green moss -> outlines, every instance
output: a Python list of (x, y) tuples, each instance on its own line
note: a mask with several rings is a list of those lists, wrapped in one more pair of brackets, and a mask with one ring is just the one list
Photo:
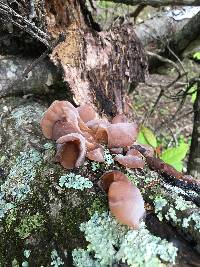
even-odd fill
[(96, 197), (93, 202), (90, 208), (87, 209), (90, 216), (92, 216), (95, 212), (100, 214), (106, 211), (107, 209), (105, 201), (104, 203), (102, 199)]
[(38, 213), (35, 213), (37, 214), (30, 216), (32, 215), (27, 215), (26, 217), (21, 220), (21, 222), (18, 227), (15, 228), (15, 232), (18, 233), (18, 234), (21, 239), (25, 239), (26, 238), (32, 233), (39, 229), (40, 230), (41, 230), (44, 223), (44, 217)]

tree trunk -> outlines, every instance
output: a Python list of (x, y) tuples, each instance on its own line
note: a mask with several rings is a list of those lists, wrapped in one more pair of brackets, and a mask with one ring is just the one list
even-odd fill
[(194, 104), (194, 122), (193, 127), (192, 140), (191, 145), (189, 158), (188, 163), (188, 169), (189, 173), (195, 177), (200, 179), (200, 83), (198, 83), (198, 87), (197, 94)]
[[(131, 25), (113, 29), (109, 32), (102, 32), (98, 33), (91, 28), (92, 23), (88, 16), (88, 12), (84, 1), (72, 0), (67, 0), (62, 3), (53, 1), (45, 1), (43, 5), (35, 6), (35, 12), (42, 14), (46, 14), (46, 16), (37, 17), (37, 22), (40, 26), (40, 30), (33, 27), (29, 31), (34, 37), (34, 34), (47, 46), (53, 49), (50, 57), (56, 66), (61, 69), (64, 81), (68, 83), (76, 105), (86, 103), (90, 103), (99, 113), (103, 112), (108, 116), (123, 112), (125, 108), (126, 89), (129, 83), (143, 81), (146, 71), (146, 60), (144, 52), (138, 38), (135, 34)], [(59, 44), (52, 48), (52, 42), (51, 38), (58, 39), (61, 34), (65, 37)], [(10, 12), (9, 15), (13, 16), (11, 22), (17, 26), (23, 28), (24, 21), (16, 23), (15, 19), (16, 15)], [(44, 28), (44, 32), (39, 32)], [(26, 14), (27, 18), (31, 15)], [(30, 29), (29, 22), (27, 22)]]

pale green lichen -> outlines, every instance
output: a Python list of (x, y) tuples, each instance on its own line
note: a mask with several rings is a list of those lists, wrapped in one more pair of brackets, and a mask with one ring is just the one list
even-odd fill
[[(11, 115), (15, 120), (15, 124), (14, 124), (16, 128), (23, 127), (27, 124), (30, 124), (35, 121), (35, 118), (38, 118), (38, 120), (42, 117), (43, 111), (39, 105), (35, 104), (34, 106), (29, 105), (20, 107), (19, 106), (16, 112), (15, 108), (11, 113)], [(30, 115), (31, 113), (31, 117)]]
[(104, 159), (106, 164), (109, 165), (113, 164), (114, 162), (113, 158), (108, 149), (104, 149)]
[(73, 173), (69, 173), (69, 174), (61, 176), (59, 180), (59, 184), (61, 187), (72, 188), (76, 189), (83, 190), (86, 188), (91, 188), (93, 185), (93, 183), (87, 178), (80, 176), (82, 175), (77, 175)]
[(182, 226), (185, 228), (189, 227), (190, 224), (193, 224), (194, 225), (194, 229), (195, 229), (200, 232), (200, 214), (199, 212), (195, 212), (193, 213), (189, 216), (188, 217), (183, 219)]
[[(174, 264), (177, 252), (177, 248), (167, 241), (152, 235), (146, 228), (144, 224), (141, 224), (140, 230), (129, 230), (128, 227), (121, 225), (111, 216), (107, 213), (99, 214), (95, 213), (87, 223), (81, 223), (80, 230), (84, 232), (86, 240), (90, 243), (89, 244), (86, 251), (79, 249), (74, 250), (72, 254), (75, 266), (80, 267), (92, 266), (97, 267), (106, 267), (110, 266), (114, 263), (120, 261), (128, 263), (131, 266), (144, 267), (149, 266), (165, 266), (160, 260)], [(87, 262), (88, 265), (84, 264)]]
[(91, 164), (91, 168), (93, 172), (94, 170), (94, 172), (100, 168), (100, 163), (98, 162), (94, 162), (94, 160)]
[(169, 184), (165, 183), (162, 184), (164, 187), (165, 188), (174, 195), (176, 195), (176, 196), (180, 194), (184, 196), (186, 195), (187, 196), (198, 197), (198, 193), (197, 193), (194, 191), (189, 190), (185, 191), (183, 189), (176, 186), (173, 186)]
[(171, 207), (170, 207), (165, 215), (165, 217), (169, 222), (170, 220), (176, 223), (180, 222), (181, 220), (177, 218), (176, 212), (175, 209), (174, 209)]
[[(30, 149), (29, 151), (25, 152), (20, 152), (20, 155), (15, 159), (14, 163), (11, 168), (6, 181), (1, 185), (0, 200), (0, 219), (2, 219), (6, 213), (15, 207), (16, 203), (24, 199), (30, 191), (30, 187), (31, 183), (37, 175), (37, 169), (42, 163), (42, 159), (40, 153), (34, 149)], [(9, 197), (12, 197), (12, 202), (5, 199)]]
[(45, 150), (49, 150), (54, 149), (54, 147), (53, 143), (45, 143), (43, 146)]
[(57, 267), (64, 266), (64, 262), (62, 260), (59, 256), (57, 251), (54, 249), (51, 253), (51, 258), (52, 262), (51, 260), (51, 266)]
[[(173, 187), (171, 186), (167, 188), (171, 190), (170, 197), (173, 200), (169, 203), (164, 197), (160, 196), (155, 197), (153, 201), (155, 209), (155, 212), (160, 221), (162, 221), (163, 217), (168, 221), (169, 221), (173, 224), (181, 226), (184, 228), (193, 227), (191, 228), (197, 231), (200, 232), (200, 213), (196, 211), (196, 205), (190, 201), (186, 201), (183, 197), (178, 195), (178, 194), (179, 193), (183, 194), (183, 190), (178, 188), (177, 187), (178, 192), (173, 192)], [(192, 191), (189, 193), (192, 194)], [(184, 194), (185, 196), (187, 193)], [(185, 214), (182, 213), (185, 212)]]
[(163, 217), (161, 212), (162, 210), (167, 204), (168, 203), (166, 199), (161, 196), (156, 196), (153, 202), (154, 204), (155, 213), (156, 213), (159, 220), (162, 221)]
[(184, 197), (178, 196), (176, 196), (175, 204), (175, 208), (178, 210), (183, 211), (191, 207), (183, 198)]
[(21, 222), (17, 228), (16, 226), (15, 232), (18, 233), (18, 234), (21, 239), (25, 239), (26, 238), (34, 231), (38, 229), (40, 229), (40, 231), (44, 223), (44, 219), (43, 216), (38, 213), (37, 213), (33, 215), (27, 215), (27, 217), (23, 218)]
[(23, 252), (24, 256), (24, 257), (28, 259), (31, 253), (31, 250), (24, 250), (24, 254)]
[(74, 262), (74, 266), (79, 267), (100, 267), (102, 266), (99, 262), (98, 260), (91, 259), (93, 258), (91, 257), (89, 252), (82, 249), (74, 249), (72, 253), (73, 261)]

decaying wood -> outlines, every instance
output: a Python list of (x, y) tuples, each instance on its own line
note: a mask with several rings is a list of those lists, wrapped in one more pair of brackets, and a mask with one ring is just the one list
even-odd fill
[[(112, 115), (118, 112), (122, 112), (125, 108), (124, 106), (125, 90), (129, 82), (135, 82), (144, 81), (146, 69), (146, 62), (145, 55), (139, 40), (134, 33), (132, 26), (128, 26), (114, 29), (109, 32), (103, 32), (99, 33), (94, 31), (91, 27), (91, 22), (88, 18), (87, 10), (83, 1), (72, 1), (68, 0), (63, 3), (59, 3), (55, 1), (46, 1), (42, 9), (42, 14), (46, 14), (46, 33), (42, 31), (44, 41), (48, 39), (50, 35), (54, 39), (58, 38), (61, 33), (66, 35), (65, 40), (56, 46), (51, 55), (51, 59), (58, 68), (62, 69), (64, 81), (68, 83), (74, 96), (74, 101), (77, 105), (81, 103), (89, 103), (95, 107), (99, 112), (103, 112), (107, 115)], [(40, 34), (35, 32), (35, 28), (31, 25), (32, 32), (36, 35), (35, 38), (41, 39)], [(23, 24), (28, 23), (23, 18), (22, 22), (17, 24), (18, 27), (23, 29)], [(16, 16), (16, 11), (11, 21), (12, 23)], [(40, 23), (44, 26), (44, 20)], [(49, 42), (45, 45), (50, 46)]]

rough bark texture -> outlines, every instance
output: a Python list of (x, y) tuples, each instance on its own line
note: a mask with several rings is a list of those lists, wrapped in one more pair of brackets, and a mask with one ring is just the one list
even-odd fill
[[(121, 3), (129, 5), (148, 5), (156, 7), (172, 5), (175, 6), (198, 6), (200, 5), (200, 1), (198, 0), (141, 0), (143, 1), (137, 0), (111, 0), (112, 2), (117, 3)], [(109, 0), (104, 0), (107, 1), (111, 1)]]
[[(134, 26), (135, 31), (138, 37), (146, 48), (146, 49), (151, 51), (158, 52), (163, 50), (167, 43), (167, 40), (170, 40), (177, 32), (181, 32), (182, 28), (186, 25), (189, 20), (189, 19), (186, 18), (181, 20), (177, 20), (175, 19), (171, 16), (169, 16), (169, 12), (164, 11), (166, 12), (159, 12), (158, 15), (146, 20), (143, 22), (139, 24)], [(172, 11), (173, 13), (173, 8)]]
[[(198, 12), (194, 17), (190, 19), (188, 23), (183, 27), (181, 31), (177, 32), (173, 39), (169, 41), (169, 47), (173, 50), (175, 54), (180, 55), (183, 51), (188, 45), (188, 44), (194, 40), (199, 36), (200, 32), (200, 12)], [(164, 53), (166, 53), (165, 51)]]
[[(44, 20), (42, 16), (37, 18), (38, 23), (41, 27), (38, 31), (25, 20), (19, 21), (16, 25), (15, 21), (17, 16), (10, 11), (11, 22), (17, 26), (23, 28), (24, 24), (29, 26), (23, 29), (28, 32), (27, 29), (31, 28), (30, 33), (52, 50), (51, 59), (58, 67), (62, 69), (64, 81), (68, 83), (73, 96), (74, 101), (77, 105), (81, 103), (89, 103), (95, 107), (99, 112), (103, 112), (107, 115), (112, 115), (125, 110), (124, 101), (126, 94), (125, 90), (130, 82), (136, 83), (144, 80), (146, 69), (146, 61), (143, 49), (131, 26), (129, 26), (113, 29), (107, 33), (102, 32), (100, 33), (96, 32), (91, 28), (92, 22), (89, 17), (87, 11), (84, 1), (72, 1), (68, 0), (61, 3), (54, 1), (45, 1), (43, 5), (36, 5), (35, 10), (46, 15)], [(56, 40), (61, 33), (65, 36), (63, 41), (53, 48), (50, 36)], [(42, 30), (46, 27), (46, 31)]]
[[(161, 176), (147, 167), (142, 172), (123, 168), (111, 161), (112, 154), (107, 153), (107, 162), (100, 164), (94, 164), (87, 160), (83, 166), (71, 172), (67, 171), (54, 162), (55, 144), (45, 139), (42, 135), (39, 124), (40, 119), (46, 107), (46, 102), (30, 99), (23, 99), (16, 96), (0, 100), (1, 119), (0, 128), (1, 144), (0, 148), (1, 176), (0, 213), (1, 238), (0, 243), (0, 262), (2, 266), (12, 266), (15, 261), (16, 266), (21, 266), (23, 261), (28, 261), (30, 266), (50, 266), (52, 259), (52, 251), (56, 249), (65, 266), (73, 266), (71, 259), (71, 251), (76, 248), (84, 248), (86, 242), (79, 229), (80, 223), (88, 220), (97, 210), (100, 214), (107, 209), (107, 198), (98, 184), (99, 178), (105, 171), (117, 169), (127, 174), (130, 178), (140, 189), (146, 202), (151, 205), (145, 222), (153, 238), (154, 234), (173, 242), (178, 247), (179, 251), (175, 266), (198, 266), (198, 255), (194, 248), (200, 244), (200, 232), (199, 188), (192, 189), (189, 185), (176, 182), (172, 179), (166, 180)], [(59, 179), (63, 176), (71, 175), (75, 177), (72, 186), (62, 186)], [(81, 175), (83, 179), (88, 178), (94, 185), (90, 188), (85, 188), (77, 175)], [(25, 250), (31, 250), (28, 260), (23, 254)], [(143, 251), (139, 241), (138, 246), (138, 254)], [(119, 243), (114, 250), (117, 252), (120, 247)], [(102, 242), (109, 242), (109, 236)], [(89, 266), (84, 264), (84, 258), (81, 266)], [(113, 263), (116, 261), (113, 253)], [(114, 234), (115, 228), (110, 229)], [(192, 241), (192, 244), (185, 240)], [(98, 237), (93, 236), (94, 240)]]
[(32, 64), (34, 60), (10, 56), (0, 56), (0, 97), (12, 95), (23, 94), (27, 95), (28, 94), (38, 94), (42, 95), (46, 94), (50, 94), (54, 92), (55, 86), (59, 87), (58, 86), (63, 83), (62, 78), (54, 66), (47, 61), (43, 61), (38, 64), (28, 73), (27, 77), (25, 77), (24, 71), (29, 68)]
[(197, 95), (194, 105), (194, 122), (193, 127), (192, 140), (191, 145), (189, 158), (188, 163), (188, 169), (190, 174), (197, 178), (200, 178), (200, 84), (198, 84), (198, 88)]

